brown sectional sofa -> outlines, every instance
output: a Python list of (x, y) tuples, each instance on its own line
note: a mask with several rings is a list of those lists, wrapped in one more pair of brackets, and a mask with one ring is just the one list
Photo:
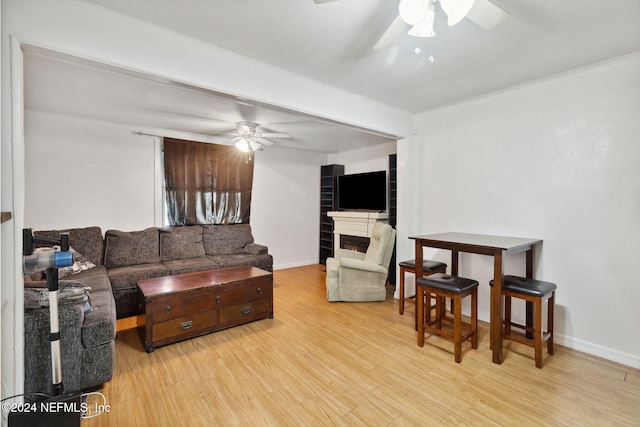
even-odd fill
[[(137, 315), (140, 309), (136, 281), (148, 278), (241, 265), (251, 265), (269, 271), (273, 271), (273, 259), (267, 247), (254, 242), (250, 224), (234, 224), (230, 225), (201, 225), (167, 228), (154, 227), (139, 231), (127, 232), (109, 229), (103, 236), (100, 227), (93, 227), (33, 232), (39, 236), (57, 238), (62, 231), (69, 232), (70, 246), (77, 252), (76, 259), (85, 258), (96, 266), (87, 270), (60, 278), (61, 297), (59, 310), (63, 368), (63, 382), (67, 391), (83, 390), (95, 387), (110, 380), (113, 371), (115, 328), (116, 319)], [(25, 393), (51, 392), (50, 349), (47, 339), (49, 310), (41, 285), (25, 282)], [(73, 297), (87, 287), (86, 298), (79, 300)]]

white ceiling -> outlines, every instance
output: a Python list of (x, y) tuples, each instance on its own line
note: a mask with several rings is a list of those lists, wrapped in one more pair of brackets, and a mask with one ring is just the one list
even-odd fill
[(279, 147), (326, 153), (347, 151), (390, 142), (394, 140), (391, 136), (377, 134), (367, 131), (264, 105), (254, 102), (242, 101), (216, 93), (153, 77), (34, 47), (26, 46), (24, 54), (24, 97), (26, 110), (41, 111), (132, 126), (130, 131), (182, 139), (223, 144), (229, 143), (234, 137), (231, 133), (236, 131), (234, 123), (240, 121), (253, 121), (259, 124), (258, 132), (286, 132), (291, 138), (268, 138)]
[[(424, 39), (403, 35), (389, 48), (376, 51), (371, 49), (397, 15), (398, 0), (342, 0), (316, 5), (313, 0), (86, 0), (95, 4), (217, 46), (414, 113), (420, 112), (545, 78), (588, 65), (640, 51), (640, 0), (491, 0), (510, 14), (508, 19), (490, 32), (466, 19), (453, 27), (447, 27), (442, 10), (436, 5), (435, 39)], [(100, 114), (110, 120), (135, 117), (141, 125), (156, 126), (159, 120), (175, 129), (209, 134), (231, 129), (230, 125), (237, 120), (253, 120), (264, 125), (263, 131), (288, 132), (293, 138), (276, 142), (281, 146), (327, 152), (384, 142), (387, 138), (256, 105), (245, 105), (177, 85), (170, 85), (70, 61), (34, 52), (25, 60), (26, 82), (27, 108), (50, 109), (61, 108), (61, 100), (68, 100), (64, 108), (75, 109), (78, 114), (88, 114), (83, 97), (92, 96), (113, 108)], [(60, 92), (47, 97), (35, 89), (38, 85), (51, 91), (53, 79)], [(150, 93), (152, 85), (154, 96), (140, 97), (131, 93)], [(335, 132), (334, 138), (327, 138), (323, 132)], [(338, 146), (330, 146), (329, 140), (337, 141)], [(147, 105), (140, 105), (140, 99), (147, 99)], [(84, 90), (68, 90), (82, 85)], [(436, 62), (427, 60), (431, 53)], [(421, 54), (413, 53), (420, 46)]]

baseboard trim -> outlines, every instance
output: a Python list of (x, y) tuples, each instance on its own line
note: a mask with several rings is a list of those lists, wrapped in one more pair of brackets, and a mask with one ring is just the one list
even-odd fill
[(295, 262), (293, 263), (273, 265), (274, 272), (276, 270), (281, 270), (299, 267), (301, 267), (318, 264), (319, 263), (317, 259), (313, 260), (311, 260)]
[(622, 352), (582, 340), (555, 333), (554, 336), (554, 340), (557, 344), (579, 351), (595, 356), (599, 357), (637, 369), (640, 369), (640, 357), (638, 356)]

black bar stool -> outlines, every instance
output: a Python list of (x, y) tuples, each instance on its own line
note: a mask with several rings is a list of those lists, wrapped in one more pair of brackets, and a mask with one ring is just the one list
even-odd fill
[[(416, 268), (415, 263), (415, 259), (410, 260), (399, 262), (400, 272), (399, 295), (399, 314), (403, 316), (405, 302), (410, 302), (415, 304), (415, 296), (405, 297), (405, 273), (411, 273), (415, 275)], [(429, 260), (423, 260), (423, 276), (425, 277), (435, 273), (446, 273), (447, 264), (440, 262)]]
[[(453, 339), (455, 359), (457, 363), (461, 363), (461, 349), (463, 341), (470, 339), (472, 348), (476, 350), (478, 346), (477, 337), (477, 292), (478, 282), (472, 279), (448, 275), (441, 273), (436, 273), (429, 276), (417, 279), (416, 283), (423, 298), (427, 298), (431, 295), (436, 295), (436, 315), (434, 320), (429, 314), (418, 328), (418, 344), (423, 347), (424, 341), (424, 331)], [(471, 315), (468, 323), (462, 321), (462, 298), (471, 295)], [(446, 317), (444, 299), (449, 297), (453, 302), (453, 318)], [(453, 322), (453, 331), (443, 328), (442, 321)], [(463, 334), (463, 328), (468, 330)]]
[[(547, 342), (547, 351), (551, 356), (554, 352), (553, 343), (553, 331), (556, 284), (544, 281), (510, 275), (505, 275), (503, 286), (503, 295), (505, 299), (503, 328), (504, 332), (504, 338), (527, 345), (535, 348), (535, 363), (537, 368), (542, 368), (542, 351), (543, 343)], [(532, 327), (513, 322), (511, 318), (511, 300), (513, 296), (534, 304), (534, 319)], [(547, 300), (547, 331), (543, 331), (542, 320), (542, 305), (544, 300)], [(528, 338), (524, 335), (511, 333), (511, 326), (533, 334), (533, 338)], [(493, 279), (489, 285), (493, 286)]]

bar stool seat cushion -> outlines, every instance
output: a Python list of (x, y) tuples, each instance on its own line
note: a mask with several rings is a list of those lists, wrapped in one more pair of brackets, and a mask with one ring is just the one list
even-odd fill
[(417, 279), (417, 281), (420, 285), (428, 287), (433, 289), (455, 293), (463, 293), (479, 285), (478, 281), (471, 279), (455, 276), (448, 275), (441, 273), (436, 273), (429, 276)]
[[(534, 297), (542, 297), (549, 294), (557, 289), (556, 284), (549, 282), (534, 279), (511, 275), (506, 275), (504, 278), (503, 289), (509, 291)], [(494, 286), (494, 281), (490, 280), (490, 285)]]
[[(429, 260), (425, 260), (423, 263), (423, 272), (430, 272), (442, 269), (448, 267), (445, 263)], [(415, 270), (415, 259), (404, 261), (399, 263), (399, 266)]]

